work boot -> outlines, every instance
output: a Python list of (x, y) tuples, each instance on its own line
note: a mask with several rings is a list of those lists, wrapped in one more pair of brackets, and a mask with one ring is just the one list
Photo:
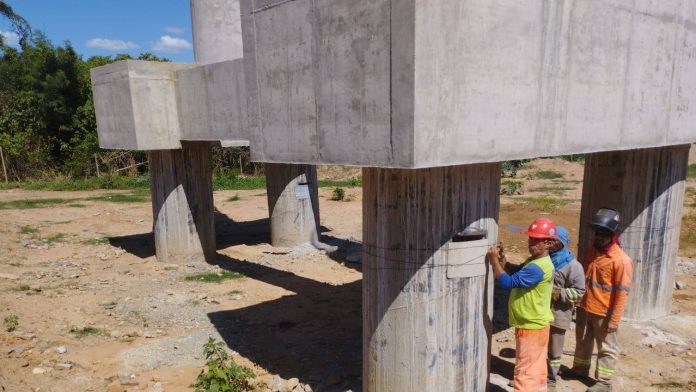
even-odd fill
[(547, 382), (547, 391), (550, 392), (555, 392), (557, 389), (556, 390), (557, 384), (555, 380), (553, 380), (549, 379)]
[(610, 384), (608, 384), (597, 382), (591, 387), (586, 390), (586, 392), (611, 392), (612, 389)]

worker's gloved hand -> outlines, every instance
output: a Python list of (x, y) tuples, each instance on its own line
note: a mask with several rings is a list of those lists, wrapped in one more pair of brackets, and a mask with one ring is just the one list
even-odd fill
[(559, 301), (561, 297), (561, 289), (559, 288), (553, 288), (552, 295), (552, 301)]

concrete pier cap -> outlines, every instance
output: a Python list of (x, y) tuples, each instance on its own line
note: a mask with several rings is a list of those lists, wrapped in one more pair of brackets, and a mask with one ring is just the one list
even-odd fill
[(355, 165), (377, 167), (420, 168), (569, 154), (663, 146), (694, 142), (696, 134), (696, 2), (684, 0), (648, 1), (563, 1), (492, 2), (488, 0), (399, 0), (347, 1), (325, 0), (240, 0), (252, 138), (252, 158), (257, 161)]

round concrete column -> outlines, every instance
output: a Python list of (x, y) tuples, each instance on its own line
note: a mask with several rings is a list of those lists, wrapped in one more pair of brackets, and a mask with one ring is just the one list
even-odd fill
[(216, 253), (212, 190), (212, 160), (210, 144), (206, 142), (186, 142), (181, 150), (159, 150), (149, 152), (149, 163), (153, 212), (153, 225), (156, 253), (158, 261), (168, 263), (181, 263), (191, 261), (201, 261), (214, 262)]
[(593, 245), (590, 224), (593, 215), (600, 207), (610, 207), (619, 211), (622, 222), (623, 231), (620, 237), (623, 249), (634, 261), (633, 285), (629, 294), (629, 300), (625, 313), (626, 318), (643, 320), (663, 316), (669, 314), (672, 295), (684, 196), (689, 145), (588, 154), (586, 159), (580, 225), (579, 252), (581, 258), (586, 248)]
[[(500, 167), (498, 163), (410, 170), (369, 168), (363, 169), (363, 388), (365, 392), (482, 391), (487, 390), (490, 355), (493, 277), (484, 260), (487, 249), (496, 242), (499, 206)], [(462, 239), (455, 235), (464, 229), (479, 235)]]
[(292, 247), (307, 243), (317, 244), (319, 229), (319, 208), (316, 166), (308, 165), (266, 163), (265, 168), (270, 221), (271, 242), (272, 246)]
[(190, 0), (192, 23), (192, 28), (195, 59), (197, 64), (209, 64), (243, 57), (239, 0)]

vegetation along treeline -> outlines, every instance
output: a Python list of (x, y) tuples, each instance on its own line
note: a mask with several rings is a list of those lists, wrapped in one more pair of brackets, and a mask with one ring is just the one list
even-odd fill
[[(131, 181), (119, 177), (131, 177), (147, 174), (147, 157), (145, 152), (129, 151), (107, 151), (99, 149), (89, 72), (91, 68), (108, 64), (112, 62), (132, 58), (128, 55), (96, 56), (84, 60), (75, 51), (69, 42), (61, 46), (55, 46), (39, 32), (32, 32), (32, 39), (23, 41), (18, 49), (0, 42), (0, 145), (3, 163), (2, 179), (10, 182), (45, 181), (54, 182), (61, 179), (68, 181), (81, 180), (97, 177), (107, 177), (99, 181), (90, 181), (86, 183), (117, 187), (127, 186)], [(262, 167), (249, 162), (249, 148), (219, 149), (214, 154), (214, 166), (218, 176), (228, 177), (223, 182), (241, 172), (261, 175)], [(149, 53), (143, 53), (136, 59), (154, 61), (169, 61)]]

